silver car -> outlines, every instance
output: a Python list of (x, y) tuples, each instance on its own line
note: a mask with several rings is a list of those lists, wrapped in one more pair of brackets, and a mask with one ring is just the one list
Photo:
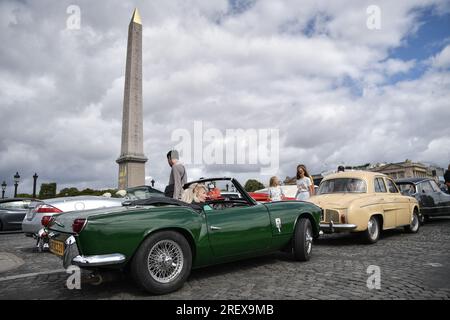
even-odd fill
[(9, 199), (0, 199), (0, 231), (9, 230), (20, 230), (22, 222), (28, 210), (29, 210), (32, 199), (26, 198), (13, 198)]
[(72, 197), (65, 197), (42, 200), (37, 200), (32, 202), (28, 211), (22, 222), (22, 230), (26, 236), (37, 238), (37, 245), (39, 252), (45, 247), (46, 241), (43, 241), (46, 235), (43, 229), (42, 219), (45, 217), (51, 218), (52, 216), (63, 212), (85, 210), (109, 207), (121, 206), (124, 199), (122, 198), (111, 198), (100, 196), (76, 196)]

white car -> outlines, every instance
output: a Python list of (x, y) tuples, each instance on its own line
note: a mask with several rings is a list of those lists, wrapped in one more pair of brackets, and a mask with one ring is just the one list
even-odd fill
[[(297, 186), (295, 185), (282, 185), (281, 187), (285, 197), (291, 198), (295, 198), (297, 191)], [(261, 189), (254, 192), (256, 193), (268, 193), (268, 188), (263, 188), (265, 189)]]
[(26, 236), (37, 238), (37, 245), (39, 252), (45, 247), (46, 241), (45, 242), (46, 236), (43, 223), (45, 224), (49, 222), (52, 216), (63, 212), (85, 210), (110, 207), (121, 206), (124, 199), (122, 198), (111, 198), (99, 196), (76, 196), (72, 197), (63, 197), (44, 200), (38, 200), (34, 201), (30, 204), (30, 208), (24, 218), (22, 225), (22, 230)]

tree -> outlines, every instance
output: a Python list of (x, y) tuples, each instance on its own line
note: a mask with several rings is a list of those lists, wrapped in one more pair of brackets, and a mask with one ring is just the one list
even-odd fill
[(61, 190), (57, 196), (60, 197), (74, 196), (78, 196), (79, 195), (79, 191), (78, 189), (74, 187), (69, 187), (71, 188), (65, 188)]
[(90, 188), (86, 188), (86, 189), (80, 191), (79, 194), (80, 195), (88, 195), (95, 196), (99, 195), (100, 191), (91, 189)]
[(253, 192), (257, 190), (265, 188), (264, 187), (264, 185), (260, 182), (254, 179), (249, 179), (245, 184), (245, 186), (244, 187), (247, 192)]
[(76, 189), (78, 188), (72, 187), (62, 189), (58, 194), (57, 197), (69, 197), (86, 195), (93, 196), (101, 196), (106, 193), (110, 193), (112, 197), (115, 197), (115, 193), (118, 191), (115, 189), (111, 189), (97, 190), (89, 188), (88, 188), (81, 190)]
[(42, 183), (41, 186), (39, 194), (39, 199), (45, 199), (52, 198), (56, 197), (56, 193), (57, 185), (56, 183)]
[(21, 194), (17, 194), (17, 198), (33, 198), (31, 194), (23, 193), (19, 193)]

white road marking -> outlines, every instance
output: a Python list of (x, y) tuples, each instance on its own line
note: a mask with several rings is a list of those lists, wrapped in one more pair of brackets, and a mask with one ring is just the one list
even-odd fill
[(46, 271), (34, 273), (23, 274), (12, 276), (4, 277), (0, 278), (0, 282), (5, 281), (20, 279), (24, 278), (33, 277), (40, 275), (52, 274), (59, 273), (64, 273), (67, 271), (64, 269), (56, 269), (58, 270)]

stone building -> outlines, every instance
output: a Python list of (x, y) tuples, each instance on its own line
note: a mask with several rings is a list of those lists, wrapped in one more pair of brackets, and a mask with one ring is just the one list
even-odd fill
[(416, 177), (433, 177), (433, 171), (429, 167), (424, 164), (417, 162), (413, 162), (407, 159), (406, 161), (397, 163), (392, 163), (376, 167), (370, 169), (370, 171), (383, 173), (390, 176), (394, 179), (411, 178)]

